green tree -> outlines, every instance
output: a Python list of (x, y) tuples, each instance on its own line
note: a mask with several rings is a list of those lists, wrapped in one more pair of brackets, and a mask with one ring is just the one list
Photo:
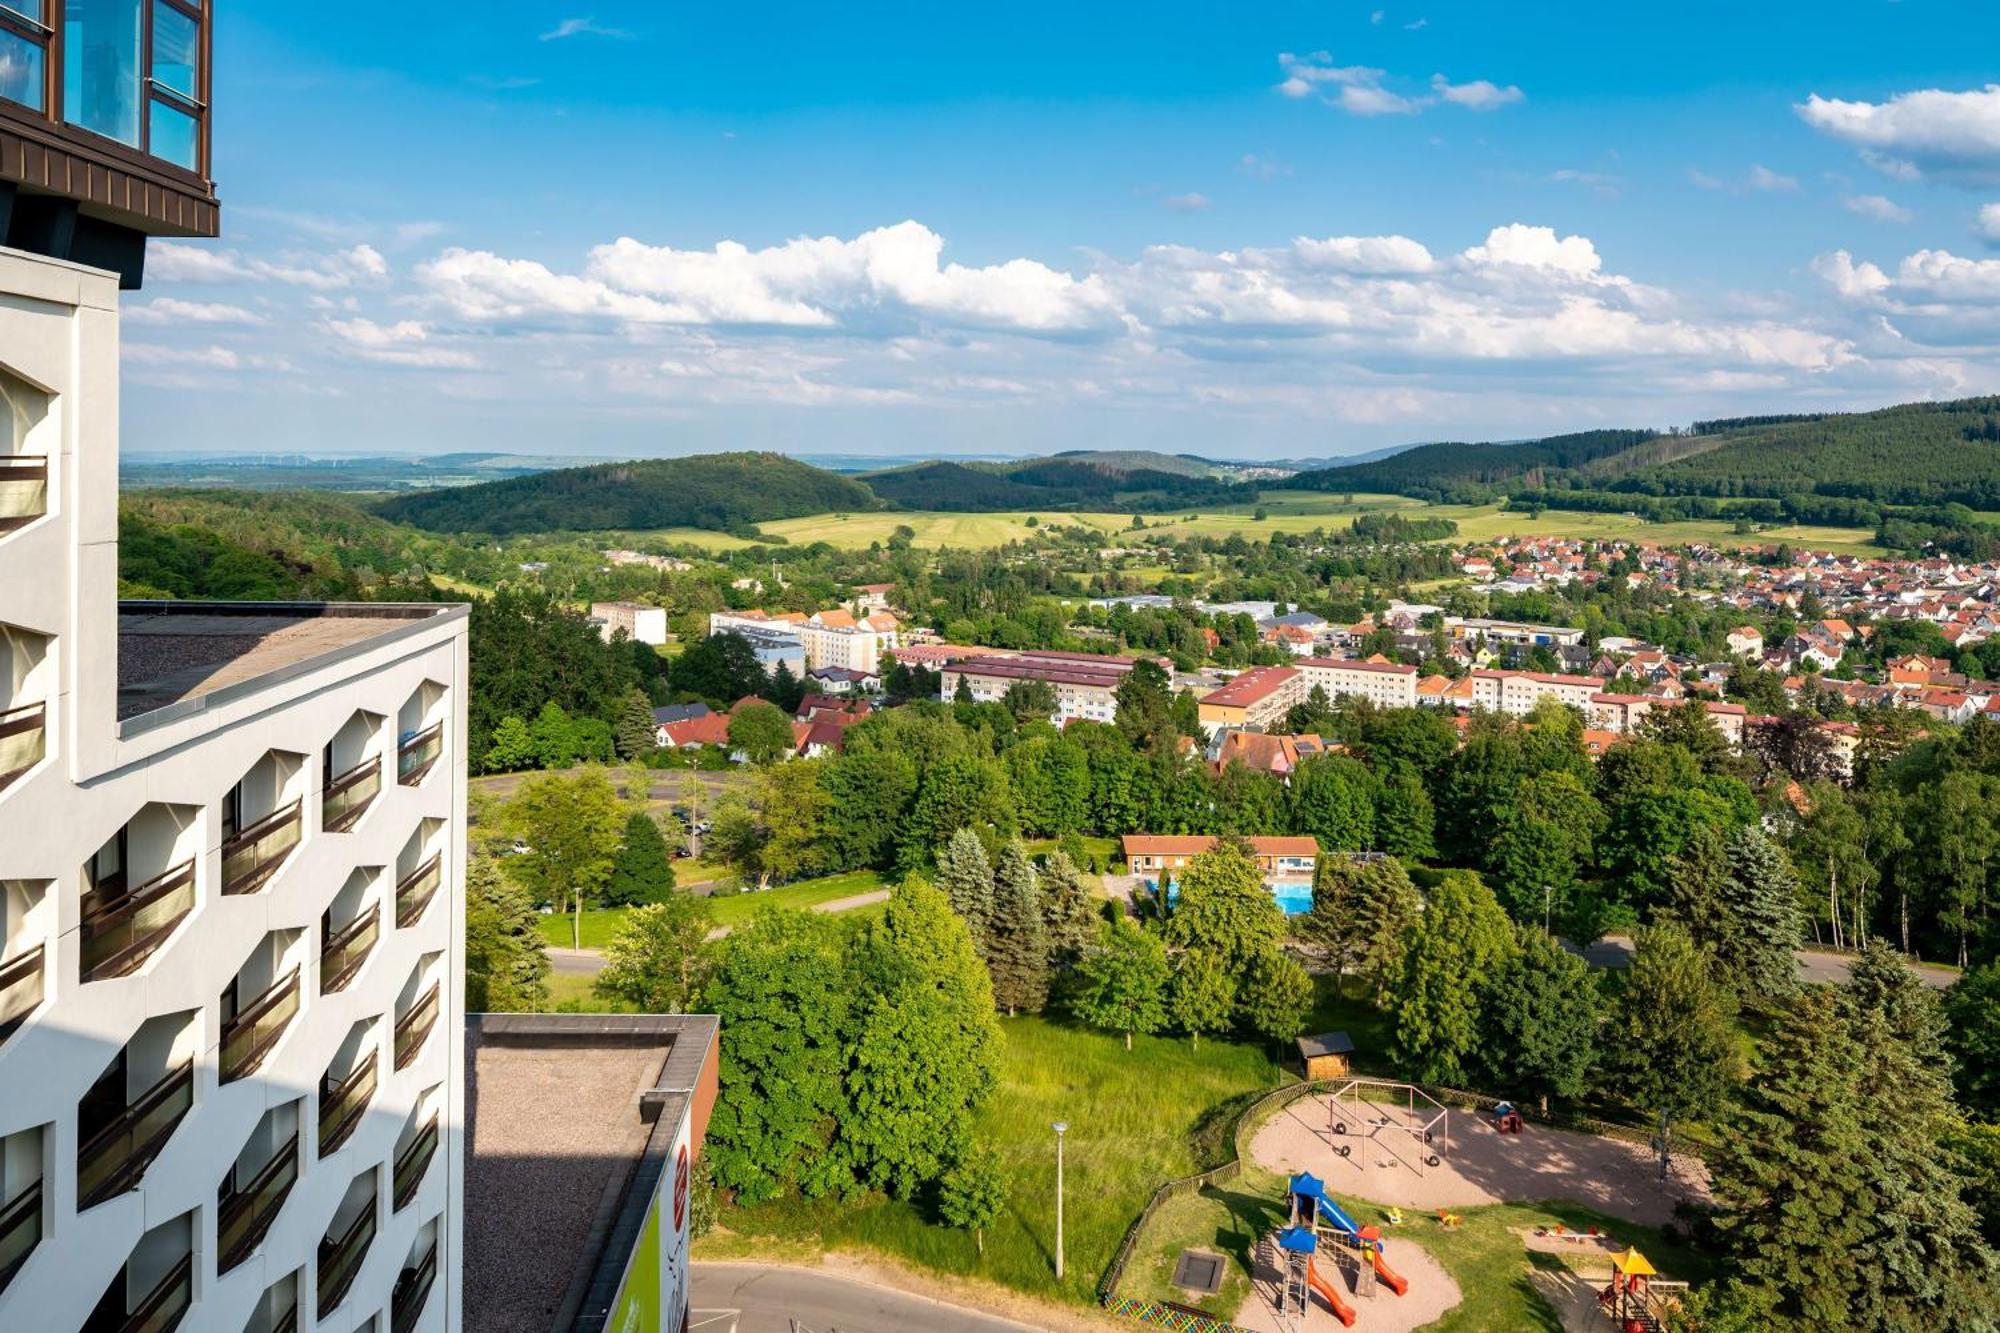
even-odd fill
[(587, 902), (598, 896), (610, 878), (630, 812), (601, 769), (588, 768), (574, 774), (549, 773), (526, 778), (499, 814), (503, 828), (526, 844), (529, 850), (507, 859), (507, 872), (541, 901), (572, 912), (573, 947), (581, 948), (581, 916)]
[(824, 761), (821, 783), (826, 799), (822, 830), (834, 863), (843, 868), (871, 867), (885, 870), (894, 863), (897, 833), (917, 790), (917, 766), (907, 755), (886, 750), (848, 748)]
[(1864, 814), (1844, 789), (1830, 782), (1816, 782), (1804, 789), (1806, 811), (1796, 823), (1790, 843), (1791, 859), (1807, 889), (1813, 919), (1826, 921), (1835, 948), (1864, 941), (1872, 912), (1869, 895), (1880, 877), (1868, 850), (1868, 831)]
[(806, 693), (805, 682), (793, 673), (788, 663), (780, 659), (771, 672), (767, 691), (772, 701), (782, 710), (789, 714), (798, 709)]
[(676, 691), (701, 697), (714, 708), (722, 709), (767, 687), (767, 678), (752, 646), (741, 634), (726, 631), (696, 639), (673, 661), (671, 678)]
[(954, 911), (965, 923), (975, 947), (983, 957), (988, 956), (998, 908), (994, 868), (978, 835), (970, 829), (961, 828), (954, 833), (938, 858), (937, 883)]
[(663, 899), (632, 908), (606, 945), (604, 964), (593, 985), (598, 994), (626, 1001), (645, 1013), (688, 1013), (701, 993), (709, 970), (704, 944), (712, 923), (705, 901), (688, 894), (670, 890)]
[(1500, 831), (1487, 860), (1498, 897), (1515, 922), (1540, 925), (1555, 919), (1568, 921), (1584, 868), (1591, 863), (1594, 843), (1606, 824), (1602, 809), (1581, 780), (1569, 770), (1555, 770), (1523, 780), (1514, 805), (1500, 819)]
[(1730, 1027), (1731, 998), (1714, 982), (1710, 960), (1683, 927), (1668, 922), (1641, 928), (1635, 935), (1636, 952), (1610, 1026), (1600, 1037), (1613, 1083), (1633, 1105), (1658, 1117), (1664, 1170), (1674, 1123), (1714, 1116), (1737, 1081), (1739, 1062)]
[(1230, 1026), (1237, 1000), (1235, 980), (1220, 958), (1196, 947), (1185, 951), (1175, 960), (1170, 1005), (1175, 1024), (1190, 1036), (1193, 1048), (1198, 1050), (1200, 1034), (1222, 1032)]
[(1465, 1058), (1473, 1052), (1478, 1039), (1479, 996), (1494, 973), (1510, 957), (1516, 947), (1512, 925), (1492, 893), (1475, 873), (1451, 870), (1442, 876), (1409, 934), (1392, 1011), (1395, 1019), (1395, 1045), (1400, 1063), (1422, 1082), (1453, 1084), (1463, 1078)]
[(1010, 683), (1000, 700), (1017, 722), (1044, 721), (1053, 716), (1059, 706), (1055, 688), (1048, 681), (1033, 679), (1022, 679)]
[(908, 1199), (966, 1156), (975, 1142), (976, 1115), (997, 1085), (997, 1058), (1001, 1040), (990, 982), (965, 926), (938, 889), (913, 876), (894, 891), (882, 919), (868, 928), (867, 998), (856, 1035), (848, 1083), (855, 1111), (844, 1127), (844, 1143), (862, 1181)]
[(1047, 1003), (1050, 983), (1049, 952), (1038, 878), (1018, 838), (1002, 849), (994, 869), (994, 914), (985, 952), (996, 1003), (1013, 1016), (1019, 1012), (1039, 1013)]
[(707, 1147), (717, 1183), (753, 1206), (796, 1188), (809, 1198), (822, 1196), (852, 1180), (848, 1165), (833, 1151), (839, 1128), (851, 1115), (845, 1079), (856, 997), (844, 946), (850, 927), (833, 916), (781, 909), (759, 912), (721, 943), (715, 971), (701, 1004), (720, 1018), (720, 1088), (708, 1131)]
[(1361, 976), (1376, 1006), (1383, 1006), (1400, 977), (1408, 935), (1422, 910), (1422, 899), (1400, 862), (1384, 857), (1363, 859), (1338, 855), (1319, 857), (1313, 893), (1313, 905), (1301, 928), (1306, 939), (1335, 969), (1337, 988), (1351, 971)]
[(1373, 844), (1377, 784), (1372, 774), (1358, 761), (1343, 755), (1330, 755), (1307, 760), (1294, 775), (1290, 786), (1292, 826), (1298, 831), (1318, 838), (1323, 852), (1368, 850)]
[(537, 756), (533, 738), (526, 723), (519, 716), (509, 715), (502, 719), (492, 732), (491, 744), (485, 752), (481, 766), (485, 772), (513, 772), (536, 766)]
[(763, 887), (768, 885), (770, 874), (764, 862), (764, 851), (770, 832), (742, 793), (732, 791), (720, 799), (712, 814), (703, 852), (705, 856), (730, 867), (744, 880)]
[(1133, 1035), (1157, 1032), (1167, 1021), (1167, 995), (1172, 973), (1165, 948), (1159, 937), (1122, 918), (1100, 928), (1098, 943), (1079, 962), (1071, 1007), (1076, 1016), (1091, 1027), (1123, 1034), (1126, 1050), (1131, 1049)]
[(1139, 658), (1114, 689), (1116, 728), (1137, 747), (1155, 749), (1170, 744), (1178, 732), (1173, 719), (1173, 700), (1170, 678), (1158, 663), (1148, 658)]
[(560, 769), (574, 766), (584, 758), (584, 744), (575, 724), (563, 708), (551, 701), (544, 704), (529, 728), (531, 749), (539, 766), (545, 769)]
[(743, 754), (753, 765), (768, 765), (792, 754), (796, 748), (791, 718), (777, 707), (760, 699), (742, 705), (731, 714), (727, 727), (728, 740), (732, 749)]
[(1018, 829), (1018, 820), (1004, 770), (994, 760), (965, 756), (946, 757), (931, 764), (921, 777), (915, 802), (902, 827), (899, 861), (907, 869), (927, 868), (937, 849), (958, 829), (970, 829), (995, 844), (1013, 836)]
[(1536, 1100), (1545, 1115), (1552, 1097), (1574, 1100), (1588, 1092), (1597, 1058), (1598, 1009), (1593, 1002), (1596, 988), (1589, 966), (1536, 927), (1517, 926), (1515, 952), (1497, 967), (1482, 996), (1483, 1036), (1480, 1059), (1490, 1084)]
[(764, 834), (761, 846), (762, 868), (772, 878), (783, 883), (814, 876), (836, 869), (826, 828), (832, 806), (821, 779), (823, 760), (802, 760), (760, 768), (755, 779), (755, 809)]
[(1795, 982), (1794, 952), (1801, 938), (1800, 885), (1783, 850), (1753, 824), (1725, 832), (1708, 827), (1697, 829), (1672, 863), (1676, 872), (1662, 906), (1663, 913), (1680, 923), (1712, 961), (1719, 982), (1743, 997), (1769, 1001), (1788, 995)]
[(1274, 950), (1255, 961), (1241, 990), (1240, 1003), (1243, 1019), (1248, 1027), (1275, 1044), (1282, 1045), (1296, 1040), (1304, 1031), (1315, 1001), (1313, 980), (1302, 965), (1282, 950)]
[(635, 811), (627, 818), (622, 844), (614, 857), (612, 869), (602, 895), (606, 905), (623, 906), (661, 901), (675, 889), (676, 877), (668, 845), (657, 823), (645, 811)]
[(1407, 763), (1393, 762), (1382, 773), (1376, 796), (1374, 815), (1374, 842), (1378, 849), (1390, 855), (1415, 861), (1437, 856), (1434, 804), (1419, 773)]
[(1045, 857), (1040, 876), (1040, 884), (1045, 934), (1051, 966), (1060, 973), (1073, 968), (1093, 942), (1100, 915), (1097, 898), (1073, 858), (1061, 849)]
[(466, 1007), (471, 1012), (536, 1011), (547, 1007), (549, 964), (533, 900), (502, 874), (488, 857), (474, 852), (467, 862), (465, 928)]
[(614, 732), (617, 754), (627, 760), (642, 759), (656, 750), (657, 732), (650, 702), (643, 693), (635, 689), (628, 692), (621, 703)]
[(1171, 948), (1205, 952), (1230, 976), (1240, 975), (1252, 961), (1277, 945), (1287, 929), (1283, 913), (1264, 884), (1260, 872), (1246, 845), (1235, 841), (1223, 841), (1192, 858), (1180, 874), (1178, 898), (1165, 924), (1165, 941)]
[(1985, 1119), (2000, 1121), (2000, 963), (1986, 963), (1968, 972), (1945, 994), (1944, 1003), (1948, 1024), (1946, 1035), (1948, 1048), (1953, 1058), (1956, 1084), (1963, 1103)]
[(940, 1182), (939, 1203), (940, 1216), (948, 1226), (973, 1232), (978, 1253), (984, 1258), (983, 1233), (998, 1217), (1006, 1202), (1006, 1181), (996, 1154), (990, 1145), (979, 1144), (947, 1171)]

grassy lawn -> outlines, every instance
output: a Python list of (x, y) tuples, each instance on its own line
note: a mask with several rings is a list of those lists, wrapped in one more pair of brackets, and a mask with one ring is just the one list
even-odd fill
[[(755, 912), (775, 907), (810, 908), (823, 903), (868, 893), (885, 886), (879, 874), (870, 870), (809, 880), (758, 893), (747, 893), (709, 899), (711, 914), (717, 925), (739, 926)], [(603, 949), (622, 922), (628, 908), (604, 908), (584, 912), (582, 924), (582, 942), (585, 949)], [(546, 944), (566, 949), (572, 945), (572, 918), (567, 914), (548, 914), (539, 919)], [(683, 882), (692, 879), (686, 867), (695, 863), (682, 861), (676, 869)]]
[[(1080, 840), (1087, 853), (1096, 858), (1099, 864), (1109, 868), (1122, 851), (1119, 838), (1100, 836), (1083, 836)], [(1059, 848), (1059, 839), (1029, 839), (1023, 843), (1030, 856), (1044, 855)]]
[(1614, 513), (1546, 510), (1537, 519), (1524, 512), (1503, 512), (1498, 505), (1442, 505), (1426, 507), (1420, 517), (1446, 517), (1459, 523), (1459, 540), (1488, 541), (1514, 537), (1544, 536), (1644, 541), (1668, 545), (1701, 542), (1730, 548), (1786, 542), (1809, 549), (1865, 555), (1881, 555), (1870, 530), (1819, 525), (1786, 525), (1769, 527), (1750, 535), (1733, 534), (1731, 522), (1724, 520), (1694, 520), (1658, 523)]
[[(999, 1092), (983, 1116), (984, 1129), (999, 1153), (1009, 1181), (1007, 1204), (979, 1260), (971, 1235), (934, 1225), (923, 1206), (877, 1198), (849, 1204), (784, 1202), (755, 1209), (725, 1209), (722, 1222), (737, 1235), (727, 1243), (739, 1252), (766, 1238), (779, 1247), (871, 1248), (938, 1271), (995, 1281), (1035, 1295), (1088, 1305), (1126, 1229), (1160, 1182), (1215, 1164), (1214, 1147), (1198, 1149), (1202, 1127), (1217, 1124), (1216, 1110), (1277, 1083), (1280, 1071), (1262, 1047), (1207, 1041), (1197, 1054), (1184, 1039), (1138, 1038), (1129, 1053), (1118, 1038), (1039, 1018), (1002, 1019), (1006, 1037)], [(1050, 1124), (1067, 1119), (1065, 1227), (1067, 1274), (1059, 1286), (1052, 1272), (1054, 1147)]]

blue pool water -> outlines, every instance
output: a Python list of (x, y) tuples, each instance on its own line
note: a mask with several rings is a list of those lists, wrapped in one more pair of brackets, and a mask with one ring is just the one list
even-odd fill
[[(1281, 910), (1287, 915), (1297, 915), (1309, 912), (1312, 905), (1312, 893), (1310, 881), (1279, 881), (1266, 883)], [(1166, 884), (1167, 901), (1170, 906), (1178, 899), (1178, 882), (1170, 879)]]

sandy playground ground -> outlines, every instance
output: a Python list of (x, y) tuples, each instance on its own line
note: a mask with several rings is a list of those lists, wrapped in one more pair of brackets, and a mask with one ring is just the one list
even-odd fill
[[(1461, 1302), (1462, 1293), (1438, 1260), (1420, 1245), (1391, 1235), (1386, 1240), (1385, 1259), (1408, 1283), (1408, 1291), (1400, 1298), (1386, 1286), (1374, 1282), (1372, 1271), (1364, 1275), (1351, 1253), (1323, 1254), (1314, 1261), (1319, 1274), (1333, 1284), (1356, 1313), (1355, 1333), (1403, 1333), (1429, 1325)], [(1282, 1280), (1281, 1256), (1269, 1235), (1259, 1242), (1254, 1257), (1251, 1292), (1233, 1321), (1240, 1328), (1256, 1333), (1345, 1333), (1340, 1323), (1316, 1295), (1311, 1298), (1307, 1315), (1280, 1321), (1275, 1309)]]
[(1649, 1226), (1666, 1225), (1680, 1200), (1708, 1201), (1709, 1183), (1705, 1167), (1692, 1156), (1676, 1155), (1673, 1175), (1663, 1184), (1658, 1178), (1657, 1158), (1648, 1148), (1619, 1140), (1528, 1125), (1517, 1136), (1497, 1133), (1489, 1116), (1455, 1110), (1449, 1112), (1449, 1138), (1437, 1133), (1430, 1150), (1440, 1155), (1439, 1166), (1421, 1165), (1418, 1142), (1400, 1128), (1409, 1118), (1405, 1105), (1383, 1101), (1341, 1102), (1341, 1118), (1348, 1132), (1337, 1135), (1330, 1128), (1328, 1095), (1297, 1100), (1267, 1121), (1251, 1140), (1250, 1157), (1258, 1166), (1286, 1175), (1306, 1170), (1318, 1176), (1330, 1193), (1426, 1212), (1506, 1202), (1570, 1201), (1614, 1217)]

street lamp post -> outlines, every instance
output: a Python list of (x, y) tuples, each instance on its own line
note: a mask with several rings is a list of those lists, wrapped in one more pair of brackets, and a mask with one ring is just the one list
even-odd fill
[(1545, 935), (1552, 935), (1551, 924), (1552, 894), (1552, 886), (1545, 884), (1544, 889), (1545, 911)]
[(1054, 1269), (1056, 1278), (1060, 1282), (1064, 1275), (1063, 1205), (1064, 1181), (1064, 1162), (1063, 1153), (1064, 1137), (1069, 1126), (1066, 1121), (1056, 1121), (1052, 1126), (1057, 1138), (1057, 1165)]

